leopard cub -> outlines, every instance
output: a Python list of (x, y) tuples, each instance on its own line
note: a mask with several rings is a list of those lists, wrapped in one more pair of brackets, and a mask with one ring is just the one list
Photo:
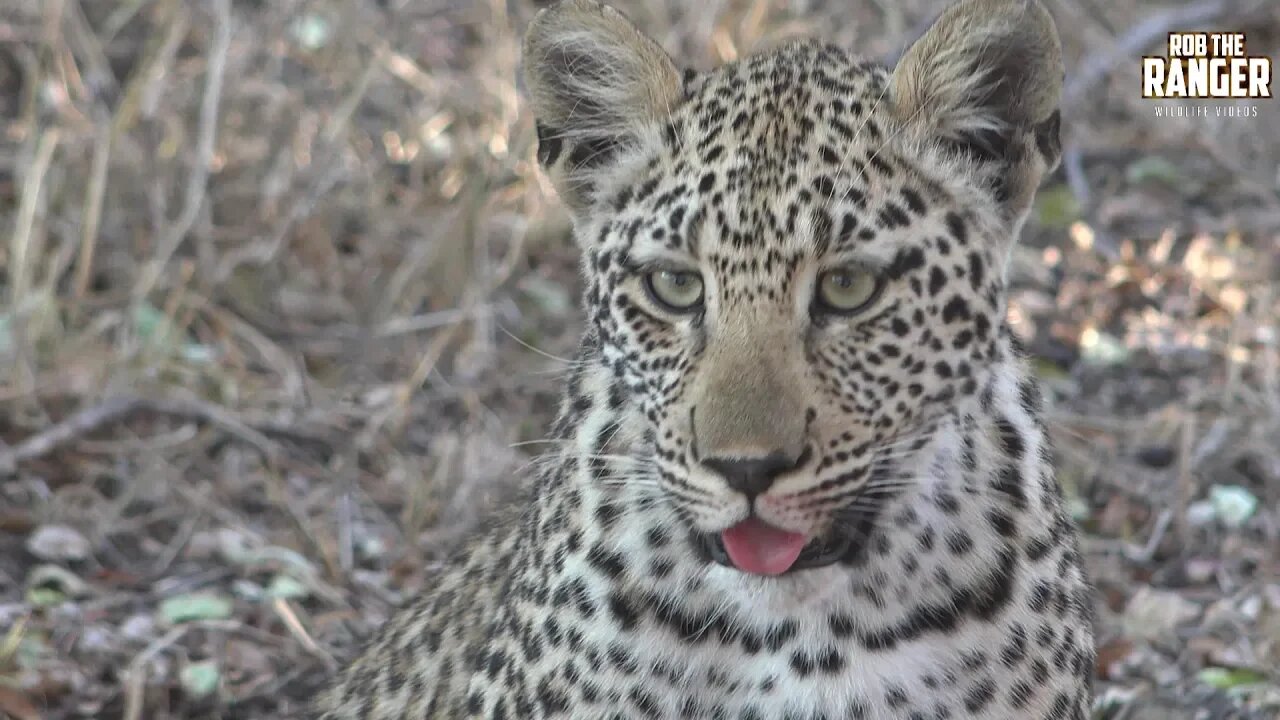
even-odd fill
[(702, 73), (684, 70), (618, 12), (592, 0), (564, 0), (537, 14), (524, 44), (525, 78), (540, 137), (537, 158), (572, 214), (583, 261), (586, 327), (553, 433), (558, 448), (526, 486), (526, 496), (487, 526), (424, 595), (395, 618), (315, 706), (323, 719), (510, 718), (767, 720), (1075, 719), (1089, 717), (1094, 652), (1090, 592), (1051, 463), (1039, 392), (1006, 322), (1006, 265), (1040, 179), (1059, 162), (1060, 48), (1052, 18), (1037, 0), (965, 0), (948, 9), (892, 70), (816, 41), (791, 44)]

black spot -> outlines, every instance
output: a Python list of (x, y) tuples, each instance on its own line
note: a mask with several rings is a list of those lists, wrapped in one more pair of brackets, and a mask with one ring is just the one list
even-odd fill
[(840, 638), (847, 637), (853, 633), (854, 629), (853, 621), (852, 617), (842, 614), (833, 615), (828, 618), (828, 623), (830, 630), (835, 637)]
[(910, 247), (898, 252), (886, 273), (891, 280), (899, 280), (907, 273), (917, 270), (925, 265), (925, 257), (923, 251), (918, 247)]
[(967, 303), (964, 299), (959, 296), (953, 296), (944, 307), (942, 313), (942, 319), (944, 323), (950, 323), (960, 320), (969, 320), (971, 317), (971, 312)]
[(793, 621), (786, 621), (774, 626), (766, 633), (765, 644), (771, 651), (776, 652), (788, 643), (795, 635), (798, 629), (797, 624)]
[(668, 225), (672, 231), (678, 231), (683, 221), (685, 212), (685, 206), (678, 206), (670, 213)]
[(1005, 666), (1011, 669), (1018, 665), (1026, 656), (1027, 646), (1027, 635), (1024, 627), (1019, 623), (1014, 623), (1010, 629), (1009, 642), (1001, 649), (1001, 660)]
[(979, 291), (984, 279), (985, 265), (979, 253), (975, 251), (971, 251), (968, 256), (968, 273), (971, 286), (974, 291)]
[(816, 657), (817, 667), (824, 673), (830, 675), (834, 675), (840, 672), (844, 667), (844, 661), (843, 657), (835, 647), (828, 647)]
[(961, 217), (954, 212), (948, 212), (945, 218), (945, 222), (952, 237), (959, 245), (966, 245), (968, 240), (966, 227)]
[(541, 681), (538, 688), (538, 700), (547, 715), (566, 712), (569, 708), (568, 698), (561, 689), (553, 685), (550, 677), (544, 677)]
[(811, 659), (802, 651), (798, 651), (793, 653), (790, 659), (790, 665), (793, 671), (800, 677), (805, 677), (812, 671), (813, 667)]
[(607, 529), (613, 526), (617, 519), (620, 513), (620, 508), (617, 503), (609, 500), (605, 500), (596, 508), (595, 515), (596, 520), (602, 528)]
[(640, 617), (640, 611), (634, 603), (632, 599), (617, 592), (611, 592), (608, 598), (608, 604), (611, 616), (622, 630), (632, 630), (637, 624)]
[(820, 256), (826, 253), (830, 244), (833, 224), (830, 216), (825, 210), (819, 209), (814, 209), (811, 220), (813, 227), (815, 246), (815, 253)]
[(993, 699), (996, 687), (994, 682), (989, 678), (984, 678), (975, 685), (969, 688), (964, 699), (966, 710), (971, 713), (976, 713), (980, 711)]
[(962, 530), (956, 530), (948, 535), (946, 540), (949, 551), (954, 555), (958, 556), (968, 554), (973, 548), (974, 544), (970, 535), (966, 532)]
[(880, 227), (886, 229), (892, 229), (905, 226), (910, 224), (910, 219), (904, 210), (895, 203), (890, 202), (885, 204), (879, 215), (877, 220)]
[(994, 491), (1006, 497), (1019, 510), (1025, 509), (1027, 503), (1023, 486), (1021, 480), (1021, 474), (1017, 466), (1012, 464), (1005, 464), (996, 474), (992, 481), (991, 486)]
[(668, 147), (679, 147), (679, 133), (675, 122), (668, 122), (664, 128), (664, 138)]
[(598, 543), (588, 551), (587, 560), (590, 565), (611, 578), (616, 578), (624, 572), (626, 565), (621, 554), (609, 551)]
[(1017, 534), (1017, 528), (1016, 521), (1006, 512), (997, 508), (988, 509), (986, 516), (993, 529), (1002, 537), (1009, 538)]
[(940, 267), (935, 265), (931, 269), (928, 289), (931, 296), (936, 296), (942, 289), (945, 286), (947, 278), (944, 272)]
[(909, 188), (903, 188), (901, 192), (903, 198), (911, 212), (917, 215), (922, 215), (926, 208), (923, 200), (917, 192)]

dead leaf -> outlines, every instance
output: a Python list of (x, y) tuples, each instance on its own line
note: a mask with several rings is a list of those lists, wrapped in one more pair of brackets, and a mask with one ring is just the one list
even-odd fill
[(22, 693), (16, 689), (0, 685), (0, 716), (13, 718), (13, 720), (41, 720), (41, 715), (33, 703)]
[(1129, 638), (1119, 637), (1097, 647), (1096, 657), (1096, 671), (1098, 676), (1104, 678), (1110, 678), (1113, 667), (1126, 658), (1132, 650), (1134, 644)]

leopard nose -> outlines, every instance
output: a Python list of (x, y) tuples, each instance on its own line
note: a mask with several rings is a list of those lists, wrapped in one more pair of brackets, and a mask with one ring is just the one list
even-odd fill
[(778, 477), (803, 465), (808, 458), (809, 452), (807, 447), (799, 456), (777, 451), (763, 457), (750, 458), (728, 457), (708, 457), (701, 460), (703, 466), (719, 474), (730, 488), (746, 495), (749, 500), (767, 491)]

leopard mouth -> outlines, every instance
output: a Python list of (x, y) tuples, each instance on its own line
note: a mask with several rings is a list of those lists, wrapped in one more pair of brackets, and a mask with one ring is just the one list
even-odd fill
[[(782, 529), (765, 525), (766, 544), (780, 543), (791, 547), (778, 564), (777, 556), (761, 562), (759, 558), (746, 558), (752, 562), (745, 564), (738, 562), (726, 545), (725, 532), (732, 532), (733, 528), (719, 532), (705, 532), (690, 528), (690, 541), (696, 555), (708, 563), (713, 563), (749, 574), (777, 576), (839, 564), (849, 567), (860, 566), (866, 562), (877, 524), (886, 506), (898, 496), (900, 489), (886, 488), (872, 497), (862, 498), (860, 502), (836, 510), (832, 525), (835, 531), (808, 541), (796, 553), (794, 542), (800, 538)], [(873, 462), (868, 487), (879, 488), (892, 471), (892, 465), (878, 459)], [(747, 519), (734, 527), (751, 523), (762, 524), (753, 514)], [(751, 534), (760, 534), (759, 528)]]
[[(806, 544), (795, 561), (783, 574), (790, 574), (798, 571), (825, 567), (840, 562), (853, 562), (861, 549), (860, 532), (813, 540)], [(693, 531), (691, 539), (691, 543), (697, 554), (706, 562), (712, 562), (728, 568), (738, 569), (731, 559), (720, 533), (710, 533)]]

